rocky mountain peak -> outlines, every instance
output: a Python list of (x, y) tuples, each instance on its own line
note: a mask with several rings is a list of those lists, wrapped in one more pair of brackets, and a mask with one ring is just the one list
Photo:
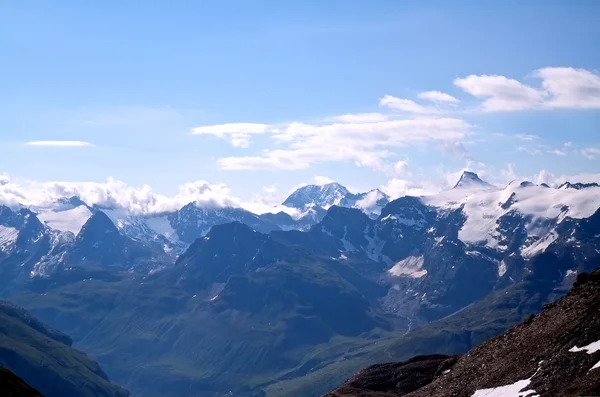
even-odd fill
[(102, 211), (98, 211), (90, 217), (85, 223), (77, 236), (78, 241), (79, 240), (89, 239), (91, 241), (96, 240), (100, 240), (104, 241), (108, 239), (119, 238), (120, 234), (117, 228), (110, 218)]
[(489, 186), (489, 184), (481, 179), (476, 173), (468, 171), (464, 171), (461, 176), (459, 180), (454, 187), (454, 189), (460, 188), (464, 188), (483, 187)]
[(60, 198), (55, 202), (58, 204), (62, 206), (72, 206), (70, 207), (86, 206), (87, 208), (87, 204), (84, 201), (83, 202), (79, 196), (72, 196), (67, 198), (67, 197)]
[(599, 187), (600, 185), (597, 183), (582, 183), (576, 182), (578, 183), (572, 183), (567, 181), (562, 184), (557, 188), (560, 189), (574, 189), (579, 190), (594, 187)]

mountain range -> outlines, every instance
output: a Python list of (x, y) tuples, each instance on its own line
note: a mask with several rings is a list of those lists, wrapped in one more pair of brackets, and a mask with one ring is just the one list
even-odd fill
[(293, 193), (283, 204), (296, 210), (296, 218), (284, 213), (256, 215), (239, 208), (204, 208), (191, 203), (172, 213), (135, 216), (116, 209), (88, 205), (72, 197), (49, 209), (0, 207), (0, 295), (26, 308), (46, 323), (70, 335), (78, 347), (96, 359), (114, 381), (138, 395), (153, 396), (224, 395), (310, 396), (324, 393), (367, 364), (433, 353), (459, 354), (501, 332), (567, 292), (579, 273), (592, 271), (600, 262), (600, 186), (571, 183), (557, 188), (516, 181), (501, 187), (485, 183), (476, 174), (465, 172), (453, 189), (431, 196), (390, 199), (377, 190), (355, 196), (340, 185), (306, 186)]

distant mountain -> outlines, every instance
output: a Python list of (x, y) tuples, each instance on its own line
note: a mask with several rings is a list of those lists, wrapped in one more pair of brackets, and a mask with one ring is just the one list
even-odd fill
[[(83, 397), (87, 396), (124, 397), (130, 396), (126, 391), (110, 383), (98, 365), (82, 353), (72, 348), (69, 337), (41, 323), (23, 309), (6, 302), (0, 301), (0, 366), (8, 369), (47, 397)], [(0, 371), (0, 384), (9, 381), (21, 394), (15, 392), (14, 396), (41, 396), (33, 390), (5, 371)], [(2, 396), (6, 395), (9, 389), (2, 387)]]
[(190, 203), (174, 213), (168, 216), (169, 222), (181, 240), (190, 243), (203, 236), (214, 226), (232, 222), (240, 222), (245, 224), (257, 231), (264, 233), (280, 229), (277, 225), (266, 220), (261, 217), (241, 208), (226, 207), (224, 208), (205, 208), (196, 206), (194, 203)]
[(420, 357), (401, 363), (375, 366), (360, 372), (327, 396), (407, 396), (411, 397), (446, 396), (591, 396), (600, 394), (600, 310), (600, 268), (591, 274), (580, 274), (573, 288), (568, 295), (549, 305), (545, 305), (541, 313), (474, 348), (458, 360), (451, 357), (439, 356)]
[[(372, 217), (377, 217), (383, 208), (389, 201), (389, 197), (378, 189), (358, 194), (352, 194), (344, 186), (334, 183), (322, 186), (311, 185), (298, 189), (283, 204), (298, 211), (293, 217), (283, 211), (276, 214), (268, 213), (257, 215), (238, 207), (220, 207), (201, 206), (195, 203), (190, 203), (176, 211), (154, 214), (131, 214), (127, 210), (114, 207), (90, 206), (76, 196), (59, 199), (49, 205), (29, 208), (42, 224), (58, 234), (69, 232), (76, 236), (89, 219), (98, 212), (106, 214), (122, 235), (138, 241), (143, 244), (158, 246), (164, 253), (173, 258), (180, 254), (196, 239), (206, 235), (212, 226), (233, 222), (242, 222), (260, 232), (266, 233), (276, 230), (308, 230), (322, 219), (327, 209), (333, 205), (360, 209)], [(0, 248), (10, 236), (7, 231), (0, 231)]]
[(595, 187), (599, 187), (600, 185), (597, 183), (575, 183), (565, 182), (559, 186), (558, 189), (574, 189), (578, 190), (583, 189)]
[(307, 207), (313, 205), (326, 209), (334, 205), (339, 205), (344, 198), (351, 193), (345, 188), (345, 187), (335, 182), (322, 185), (309, 185), (301, 187), (292, 193), (281, 205), (302, 210)]
[(308, 185), (300, 188), (293, 192), (281, 205), (304, 211), (314, 208), (320, 208), (327, 211), (332, 205), (359, 209), (370, 215), (377, 216), (381, 210), (389, 201), (389, 196), (378, 189), (375, 189), (365, 193), (354, 194), (348, 191), (348, 189), (337, 183), (334, 182), (323, 185)]

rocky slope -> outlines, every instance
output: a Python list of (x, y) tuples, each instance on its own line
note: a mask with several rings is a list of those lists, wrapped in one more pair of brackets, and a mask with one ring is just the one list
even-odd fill
[[(4, 367), (13, 372), (47, 397), (81, 397), (86, 396), (125, 397), (130, 396), (126, 391), (111, 383), (99, 366), (85, 355), (71, 347), (71, 338), (43, 324), (23, 309), (6, 302), (0, 301), (0, 367)], [(2, 381), (10, 380), (9, 375), (5, 372), (1, 376)], [(8, 389), (0, 388), (3, 393)], [(13, 376), (13, 384), (17, 384)], [(33, 394), (32, 388), (28, 390)], [(19, 387), (24, 387), (21, 383)]]
[[(470, 396), (474, 397), (493, 396), (519, 397), (530, 396), (550, 397), (559, 396), (591, 396), (600, 394), (600, 301), (600, 268), (591, 274), (580, 274), (571, 291), (564, 297), (544, 307), (540, 314), (530, 317), (523, 323), (483, 343), (470, 351), (453, 364), (451, 358), (435, 356), (424, 357), (397, 364), (375, 366), (360, 372), (327, 396), (407, 396), (414, 397), (437, 396)], [(422, 383), (429, 383), (415, 390), (409, 390), (403, 387), (403, 379), (421, 376), (425, 373), (431, 375)], [(430, 368), (424, 363), (434, 362)], [(447, 363), (443, 370), (441, 363)], [(415, 361), (424, 365), (414, 365)]]
[(30, 386), (25, 382), (13, 373), (5, 368), (0, 367), (0, 389), (4, 397), (43, 397), (39, 392)]

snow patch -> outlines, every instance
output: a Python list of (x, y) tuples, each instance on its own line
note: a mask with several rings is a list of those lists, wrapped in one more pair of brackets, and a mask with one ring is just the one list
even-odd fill
[(558, 235), (554, 229), (545, 236), (522, 250), (522, 254), (523, 258), (529, 259), (545, 251), (558, 237)]
[(499, 262), (498, 267), (498, 277), (502, 277), (506, 272), (507, 270), (506, 264), (503, 259), (502, 261)]
[(154, 217), (149, 217), (146, 219), (146, 223), (149, 228), (157, 234), (162, 235), (168, 239), (169, 241), (176, 242), (180, 239), (179, 238), (176, 232), (171, 225), (167, 217), (168, 216), (158, 216)]
[(76, 235), (78, 234), (82, 227), (92, 215), (92, 213), (88, 207), (81, 205), (68, 210), (58, 211), (52, 211), (42, 212), (38, 214), (38, 219), (49, 226), (50, 228), (61, 231), (69, 231)]
[(520, 392), (525, 388), (531, 383), (531, 379), (527, 379), (525, 380), (521, 380), (509, 385), (493, 388), (477, 390), (471, 397), (540, 397), (534, 390), (528, 390)]
[(534, 374), (530, 378), (517, 381), (513, 384), (492, 388), (478, 390), (470, 397), (539, 397), (539, 394), (535, 390), (531, 389), (523, 391), (531, 382), (532, 378), (537, 375), (541, 368), (543, 360), (538, 363), (538, 368)]
[(589, 354), (592, 354), (598, 351), (600, 351), (600, 340), (597, 341), (592, 343), (588, 345), (583, 347), (579, 347), (575, 346), (568, 351), (570, 352), (580, 352), (585, 351)]
[(17, 239), (19, 232), (16, 228), (0, 225), (0, 249), (6, 248), (12, 245)]
[(424, 261), (423, 256), (410, 256), (405, 259), (396, 263), (393, 267), (388, 270), (389, 273), (394, 276), (408, 276), (412, 278), (422, 278), (427, 274), (427, 270), (422, 269)]

